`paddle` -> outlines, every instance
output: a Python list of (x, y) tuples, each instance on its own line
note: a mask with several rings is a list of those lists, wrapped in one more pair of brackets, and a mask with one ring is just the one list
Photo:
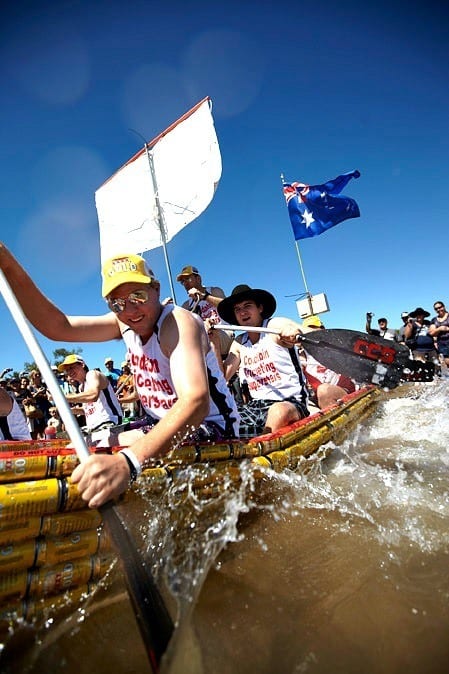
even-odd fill
[[(128, 591), (153, 672), (158, 673), (160, 660), (168, 645), (174, 629), (173, 623), (145, 559), (138, 550), (114, 503), (110, 501), (99, 508), (116, 550), (122, 561)], [(0, 291), (16, 323), (19, 330), (43, 376), (73, 444), (78, 457), (81, 462), (88, 458), (89, 452), (84, 439), (64, 395), (34, 334), (31, 329), (15, 296), (1, 269), (0, 271)]]
[[(328, 368), (352, 378), (359, 382), (376, 384), (388, 388), (394, 388), (404, 378), (403, 374), (404, 368), (414, 369), (414, 365), (410, 366), (409, 351), (407, 347), (395, 342), (361, 332), (343, 329), (320, 329), (309, 332), (304, 335), (298, 335), (298, 339), (312, 356)], [(268, 328), (220, 324), (216, 324), (214, 328), (242, 331), (279, 334), (279, 331)]]

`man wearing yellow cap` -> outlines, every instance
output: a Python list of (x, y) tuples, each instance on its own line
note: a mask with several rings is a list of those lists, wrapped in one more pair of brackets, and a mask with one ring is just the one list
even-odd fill
[(50, 339), (68, 342), (108, 341), (121, 338), (125, 341), (137, 391), (147, 418), (144, 428), (122, 434), (118, 440), (131, 446), (114, 455), (94, 454), (74, 470), (72, 478), (90, 507), (96, 507), (124, 492), (130, 479), (135, 479), (148, 459), (166, 453), (184, 440), (195, 440), (228, 438), (237, 436), (239, 418), (234, 401), (211, 349), (204, 326), (194, 314), (172, 304), (162, 305), (160, 299), (160, 285), (142, 257), (131, 254), (117, 255), (105, 262), (102, 268), (102, 292), (110, 311), (99, 316), (67, 316), (42, 293), (6, 247), (0, 244), (0, 265), (27, 317), (40, 332)]
[(67, 375), (69, 382), (76, 382), (79, 390), (75, 393), (69, 393), (65, 396), (69, 403), (75, 406), (80, 405), (86, 420), (86, 430), (91, 433), (112, 426), (120, 424), (123, 416), (122, 410), (111, 383), (105, 375), (96, 369), (90, 370), (81, 357), (77, 354), (69, 354), (58, 367), (59, 372), (63, 372)]

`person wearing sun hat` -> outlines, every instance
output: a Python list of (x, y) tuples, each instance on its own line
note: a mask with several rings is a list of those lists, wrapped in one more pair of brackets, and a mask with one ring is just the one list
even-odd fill
[(145, 415), (141, 429), (134, 429), (119, 435), (115, 443), (126, 448), (111, 455), (92, 454), (75, 469), (71, 478), (90, 507), (96, 508), (121, 494), (142, 471), (144, 463), (157, 456), (165, 454), (183, 442), (236, 438), (239, 418), (234, 400), (210, 346), (204, 326), (197, 316), (174, 304), (163, 306), (160, 300), (160, 285), (143, 257), (129, 253), (116, 254), (103, 262), (102, 269), (102, 295), (109, 309), (107, 313), (94, 316), (68, 316), (51, 302), (40, 290), (7, 248), (0, 242), (0, 265), (27, 318), (47, 338), (60, 342), (98, 342), (124, 339), (135, 380), (135, 385)]
[(409, 314), (411, 321), (407, 323), (404, 332), (406, 346), (408, 346), (412, 353), (413, 359), (428, 362), (438, 362), (438, 357), (433, 337), (429, 333), (430, 322), (425, 320), (431, 314), (421, 307), (417, 307), (414, 311)]
[(111, 383), (105, 375), (96, 369), (89, 369), (84, 360), (77, 353), (68, 355), (58, 367), (59, 372), (65, 373), (69, 381), (77, 384), (78, 388), (77, 392), (65, 393), (66, 400), (85, 417), (86, 421), (85, 431), (91, 433), (120, 424), (124, 415)]
[[(281, 317), (272, 318), (276, 308), (276, 301), (271, 292), (241, 284), (234, 288), (230, 296), (221, 301), (217, 308), (220, 317), (227, 322), (232, 324), (236, 323), (247, 329), (234, 340), (223, 364), (225, 376), (228, 382), (237, 371), (246, 385), (250, 396), (249, 402), (239, 406), (241, 417), (241, 435), (255, 435), (265, 431), (273, 432), (284, 426), (309, 415), (307, 407), (307, 393), (303, 375), (294, 347), (301, 329), (297, 323), (289, 319)], [(258, 327), (269, 327), (279, 334), (271, 334), (257, 331)], [(213, 329), (209, 335), (214, 340)]]

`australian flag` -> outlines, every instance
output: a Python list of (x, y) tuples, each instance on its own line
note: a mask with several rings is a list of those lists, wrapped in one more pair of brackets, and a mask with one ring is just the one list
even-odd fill
[(339, 194), (352, 178), (357, 178), (361, 175), (358, 169), (350, 172), (343, 174), (332, 180), (320, 185), (307, 185), (299, 182), (283, 183), (283, 190), (286, 200), (295, 240), (316, 236), (345, 220), (360, 216), (359, 207), (354, 199)]

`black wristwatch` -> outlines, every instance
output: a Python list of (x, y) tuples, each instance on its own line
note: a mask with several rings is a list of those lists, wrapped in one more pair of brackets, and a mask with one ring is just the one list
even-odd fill
[(130, 473), (130, 484), (134, 483), (137, 479), (138, 475), (136, 468), (131, 460), (127, 455), (126, 453), (122, 452), (120, 452), (125, 458), (128, 464), (129, 469)]

